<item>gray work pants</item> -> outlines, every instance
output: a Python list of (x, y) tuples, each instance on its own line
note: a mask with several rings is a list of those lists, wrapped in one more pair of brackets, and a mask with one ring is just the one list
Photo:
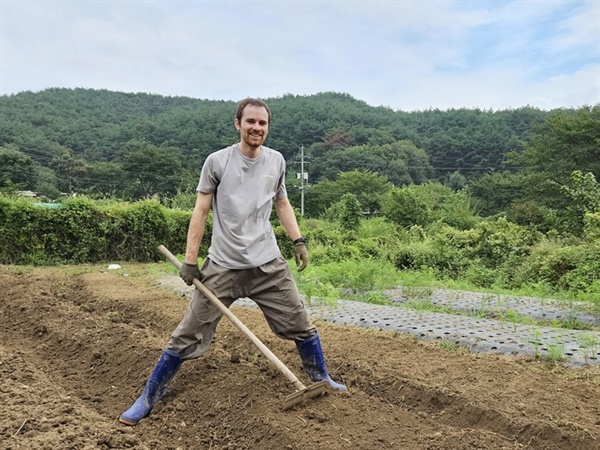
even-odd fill
[[(280, 256), (272, 261), (256, 268), (237, 270), (228, 269), (218, 265), (207, 258), (201, 270), (201, 282), (228, 308), (238, 298), (248, 297), (255, 301), (260, 308), (272, 331), (281, 338), (298, 341), (306, 340), (316, 333), (316, 329), (312, 323), (294, 281), (287, 263), (283, 257)], [(211, 343), (222, 314), (204, 294), (195, 289), (192, 299), (183, 318), (168, 342), (167, 349), (176, 353), (184, 360), (198, 358), (207, 350)]]

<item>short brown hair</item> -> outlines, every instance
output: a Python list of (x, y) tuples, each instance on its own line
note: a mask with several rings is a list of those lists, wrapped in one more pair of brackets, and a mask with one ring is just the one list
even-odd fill
[(247, 98), (238, 102), (236, 114), (236, 119), (241, 122), (243, 111), (248, 105), (256, 106), (265, 108), (268, 114), (268, 120), (270, 125), (271, 119), (271, 113), (270, 109), (267, 104), (263, 101), (258, 99), (252, 98)]

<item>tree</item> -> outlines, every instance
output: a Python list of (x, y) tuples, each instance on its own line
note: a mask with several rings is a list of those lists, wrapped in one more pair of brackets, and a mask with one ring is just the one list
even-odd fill
[[(323, 92), (307, 96), (289, 94), (267, 100), (273, 113), (273, 124), (266, 145), (280, 151), (290, 164), (303, 146), (311, 159), (308, 167), (313, 183), (325, 180), (336, 181), (340, 172), (369, 171), (378, 174), (397, 186), (423, 183), (435, 177), (441, 179), (456, 171), (471, 181), (475, 175), (503, 169), (501, 164), (508, 150), (521, 151), (523, 142), (530, 142), (533, 124), (552, 114), (529, 107), (515, 110), (491, 111), (461, 109), (444, 111), (436, 110), (405, 112), (383, 107), (373, 107), (345, 93)], [(185, 169), (194, 176), (186, 175), (186, 186), (195, 185), (203, 161), (209, 153), (231, 144), (238, 136), (232, 124), (236, 104), (231, 101), (170, 97), (140, 93), (134, 94), (104, 90), (51, 88), (38, 92), (24, 92), (9, 96), (0, 96), (0, 146), (13, 146), (39, 165), (53, 170), (52, 160), (59, 171), (55, 173), (63, 191), (87, 189), (95, 177), (91, 172), (95, 163), (123, 163), (127, 155), (148, 145), (175, 148), (185, 162)], [(139, 181), (130, 180), (136, 197), (145, 195)], [(559, 196), (558, 187), (551, 191), (538, 183), (542, 189), (534, 194)], [(561, 110), (565, 116), (575, 116), (575, 110)], [(65, 148), (74, 160), (65, 161)], [(573, 168), (565, 171), (567, 181)], [(597, 122), (596, 112), (588, 108)], [(596, 169), (589, 169), (598, 177)], [(585, 172), (586, 167), (576, 167)]]
[(147, 143), (146, 148), (139, 149), (129, 154), (125, 159), (123, 165), (123, 169), (128, 175), (129, 179), (132, 183), (130, 190), (131, 194), (135, 197), (142, 198), (148, 198), (156, 194), (169, 195), (175, 195), (180, 187), (183, 171), (181, 162), (179, 149), (172, 147), (158, 147)]
[(121, 164), (105, 162), (92, 163), (88, 166), (86, 184), (86, 190), (93, 194), (97, 194), (101, 197), (108, 198), (117, 196), (125, 190), (127, 182), (126, 177)]
[(318, 183), (307, 187), (305, 197), (305, 215), (309, 217), (318, 217), (322, 214), (333, 204), (339, 201), (347, 193), (353, 194), (357, 200), (361, 211), (369, 215), (376, 215), (380, 212), (382, 198), (394, 187), (386, 178), (368, 170), (355, 170), (348, 172), (343, 172), (339, 173), (336, 181), (325, 180)]
[(312, 158), (311, 163), (311, 172), (314, 178), (318, 180), (324, 179), (335, 180), (340, 172), (363, 171), (370, 171), (386, 177), (390, 182), (397, 186), (422, 183), (430, 177), (433, 172), (429, 164), (426, 152), (422, 149), (418, 148), (410, 141), (397, 141), (392, 143), (380, 145), (363, 145), (344, 148), (339, 146), (327, 151), (321, 151), (322, 145), (310, 146), (309, 151)]
[(376, 215), (381, 209), (381, 200), (393, 187), (386, 177), (372, 172), (368, 170), (355, 170), (355, 171), (340, 173), (334, 185), (336, 190), (341, 193), (350, 193), (355, 196), (359, 204), (361, 211), (369, 215)]
[(56, 175), (54, 171), (50, 168), (38, 165), (36, 168), (37, 170), (35, 191), (40, 195), (55, 199), (61, 195), (61, 192), (58, 188), (58, 180)]
[(489, 173), (484, 175), (478, 179), (470, 181), (465, 189), (471, 194), (475, 201), (475, 206), (479, 213), (484, 216), (489, 216), (504, 212), (514, 203), (518, 201), (522, 201), (528, 197), (526, 184), (529, 185), (529, 177), (521, 173), (517, 174), (506, 171)]
[(544, 123), (535, 127), (535, 133), (531, 143), (527, 145), (521, 153), (514, 152), (509, 154), (507, 162), (522, 166), (520, 173), (524, 175), (530, 196), (537, 194), (537, 198), (532, 198), (556, 209), (562, 209), (567, 206), (566, 199), (561, 191), (561, 187), (570, 184), (572, 174), (576, 171), (589, 172), (597, 178), (600, 176), (600, 105), (589, 108), (581, 108), (574, 113), (567, 111), (556, 111), (551, 113)]
[(467, 183), (467, 178), (458, 171), (454, 171), (447, 178), (446, 185), (455, 191), (458, 191), (464, 188)]
[(408, 187), (403, 188), (396, 188), (390, 191), (383, 203), (383, 213), (386, 218), (404, 228), (408, 228), (414, 225), (426, 226), (430, 221), (431, 213), (425, 202), (419, 199), (417, 195)]
[[(316, 218), (321, 216), (326, 211), (328, 207), (340, 200), (343, 193), (338, 192), (337, 186), (334, 181), (325, 180), (316, 184), (307, 186), (305, 188), (305, 199), (304, 208), (305, 216)], [(297, 199), (295, 204), (298, 204)]]
[(33, 159), (19, 151), (13, 146), (0, 147), (0, 187), (4, 187), (10, 185), (18, 189), (33, 189), (36, 182), (37, 174)]
[(68, 148), (62, 147), (59, 154), (52, 159), (49, 166), (53, 169), (57, 176), (57, 186), (62, 192), (71, 193), (76, 191), (82, 186), (86, 171), (86, 164), (84, 160), (75, 157), (73, 153)]
[(587, 213), (596, 213), (600, 212), (600, 187), (593, 173), (589, 172), (584, 175), (581, 171), (577, 170), (572, 173), (570, 183), (561, 187), (561, 190), (567, 198), (567, 206), (563, 215), (565, 223), (564, 227), (572, 232), (578, 233), (583, 231), (584, 223), (584, 218)]
[(360, 225), (360, 220), (362, 216), (360, 205), (355, 195), (351, 193), (345, 193), (340, 200), (341, 206), (339, 219), (342, 229), (349, 231), (357, 231)]

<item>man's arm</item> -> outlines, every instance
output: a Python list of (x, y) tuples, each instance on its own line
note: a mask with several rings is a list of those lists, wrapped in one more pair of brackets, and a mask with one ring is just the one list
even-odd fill
[(204, 233), (206, 222), (212, 203), (212, 194), (200, 193), (199, 191), (196, 201), (194, 209), (191, 217), (187, 236), (186, 251), (183, 263), (179, 272), (180, 277), (189, 285), (192, 285), (194, 279), (200, 280), (201, 274), (198, 265), (198, 260), (199, 247)]
[[(292, 207), (287, 196), (286, 198), (276, 199), (275, 202), (276, 212), (280, 221), (289, 237), (294, 241), (299, 240), (302, 236)], [(308, 263), (308, 255), (306, 247), (306, 243), (302, 238), (301, 242), (294, 242), (295, 248), (295, 259), (299, 272), (305, 269)]]
[(194, 209), (191, 217), (187, 236), (186, 251), (184, 261), (185, 263), (197, 265), (199, 249), (205, 229), (207, 219), (212, 203), (213, 194), (198, 192)]
[(295, 240), (301, 237), (301, 234), (296, 218), (293, 208), (287, 197), (279, 199), (277, 199), (275, 201), (276, 212), (279, 219), (286, 232), (291, 239)]

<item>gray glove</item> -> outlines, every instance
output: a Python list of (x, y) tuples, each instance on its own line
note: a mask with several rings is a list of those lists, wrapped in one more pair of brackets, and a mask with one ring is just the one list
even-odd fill
[(192, 285), (194, 278), (198, 279), (200, 281), (201, 277), (200, 270), (197, 264), (191, 264), (184, 262), (181, 267), (179, 273), (180, 277), (184, 280), (187, 285)]
[(298, 269), (299, 272), (305, 269), (308, 263), (309, 259), (306, 244), (304, 243), (295, 243), (295, 258)]

